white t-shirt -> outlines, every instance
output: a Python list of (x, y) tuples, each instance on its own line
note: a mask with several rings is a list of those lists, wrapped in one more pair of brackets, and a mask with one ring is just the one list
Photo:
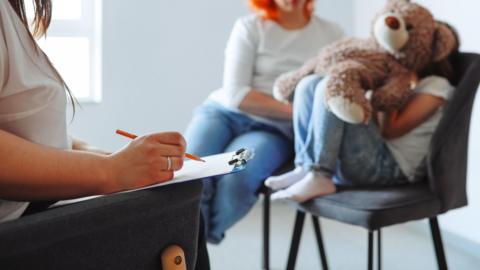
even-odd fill
[[(387, 145), (403, 172), (411, 183), (422, 178), (416, 176), (424, 174), (425, 173), (418, 169), (421, 168), (422, 163), (428, 152), (432, 136), (442, 117), (443, 113), (443, 105), (430, 118), (408, 133), (398, 138), (387, 141)], [(442, 77), (434, 76), (429, 76), (420, 81), (415, 90), (416, 93), (420, 93), (427, 94), (448, 100), (455, 88), (450, 84), (448, 80)]]
[[(66, 124), (66, 95), (64, 87), (54, 70), (50, 68), (47, 57), (39, 50), (35, 46), (24, 25), (7, 0), (1, 0), (0, 5), (0, 129), (35, 143), (62, 149), (69, 149)], [(28, 204), (24, 202), (15, 202), (0, 200), (0, 222), (17, 218), (22, 214)]]
[[(341, 38), (343, 33), (339, 26), (314, 16), (304, 28), (296, 30), (286, 30), (272, 20), (265, 20), (255, 15), (248, 15), (237, 20), (226, 47), (223, 82), (223, 86), (211, 94), (209, 98), (229, 109), (236, 111), (248, 92), (253, 89), (269, 95), (273, 95), (273, 86), (276, 79), (282, 74), (299, 68), (308, 60), (315, 56), (321, 48)], [(249, 115), (254, 118), (261, 121), (276, 124), (273, 120)], [(288, 126), (292, 121), (285, 121)]]

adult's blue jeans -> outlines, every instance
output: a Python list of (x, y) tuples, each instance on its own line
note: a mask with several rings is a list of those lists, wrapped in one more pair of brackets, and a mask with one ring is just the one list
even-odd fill
[(238, 173), (205, 179), (201, 209), (204, 216), (208, 241), (212, 243), (218, 243), (223, 239), (225, 231), (246, 215), (257, 200), (257, 191), (261, 186), (264, 180), (285, 163), (293, 157), (293, 142), (274, 127), (254, 120), (243, 113), (231, 111), (212, 101), (208, 101), (195, 111), (193, 118), (188, 127), (185, 136), (187, 143), (187, 151), (196, 155), (205, 156), (225, 152), (235, 151), (241, 148), (253, 149), (255, 153), (254, 159), (248, 163), (245, 169)]
[(298, 85), (295, 91), (294, 102), (294, 113), (293, 118), (295, 138), (296, 165), (319, 172), (328, 177), (333, 177), (336, 184), (351, 186), (385, 186), (406, 183), (406, 178), (389, 150), (376, 125), (372, 122), (366, 125), (362, 124), (355, 125), (346, 123), (338, 118), (326, 108), (325, 91), (326, 81), (316, 75), (310, 75), (302, 80)]

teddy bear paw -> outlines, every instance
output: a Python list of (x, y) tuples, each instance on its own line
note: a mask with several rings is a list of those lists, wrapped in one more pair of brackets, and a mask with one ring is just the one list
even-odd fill
[(289, 103), (290, 99), (289, 98), (288, 92), (287, 90), (276, 85), (275, 85), (273, 89), (273, 97), (277, 100), (284, 103)]
[(358, 124), (368, 122), (370, 116), (368, 112), (364, 110), (364, 108), (358, 104), (353, 102), (346, 98), (341, 96), (336, 96), (328, 98), (327, 104), (331, 111), (340, 119), (348, 123), (354, 124)]

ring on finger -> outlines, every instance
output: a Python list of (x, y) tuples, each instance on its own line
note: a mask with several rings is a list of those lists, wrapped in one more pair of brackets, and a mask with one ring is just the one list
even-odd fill
[(172, 161), (170, 156), (168, 156), (167, 159), (167, 171), (171, 171), (172, 167)]

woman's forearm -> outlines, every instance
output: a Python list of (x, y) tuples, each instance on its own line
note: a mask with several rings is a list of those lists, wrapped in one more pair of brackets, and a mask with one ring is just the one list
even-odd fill
[(271, 118), (281, 120), (292, 120), (292, 106), (289, 104), (285, 104), (276, 100), (272, 97), (255, 90), (251, 90), (245, 97), (241, 103), (239, 108), (243, 111), (252, 114), (268, 118)]
[(91, 145), (88, 143), (77, 138), (70, 136), (70, 137), (72, 140), (72, 150), (83, 151), (100, 154), (103, 155), (108, 155), (112, 153)]
[(92, 195), (104, 194), (107, 179), (112, 176), (107, 175), (111, 171), (107, 157), (92, 153), (61, 150), (37, 145), (6, 132), (0, 131), (0, 198), (11, 200), (28, 201), (50, 199), (62, 199)]

